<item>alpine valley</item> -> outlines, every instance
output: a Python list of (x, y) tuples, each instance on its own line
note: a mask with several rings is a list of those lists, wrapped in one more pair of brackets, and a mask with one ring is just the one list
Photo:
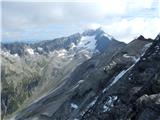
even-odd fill
[(87, 30), (82, 33), (77, 33), (70, 36), (58, 38), (51, 40), (46, 40), (33, 43), (22, 43), (18, 42), (10, 43), (1, 43), (1, 81), (2, 85), (1, 94), (1, 112), (2, 110), (1, 118), (5, 120), (160, 120), (160, 34), (154, 39), (147, 39), (143, 36), (139, 36), (127, 44), (119, 41), (99, 28), (95, 30)]

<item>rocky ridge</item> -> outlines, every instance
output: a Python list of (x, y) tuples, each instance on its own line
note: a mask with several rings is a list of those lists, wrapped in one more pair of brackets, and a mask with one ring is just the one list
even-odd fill
[[(114, 101), (119, 101), (119, 96), (120, 98), (121, 93), (116, 93), (116, 91), (120, 92), (124, 90), (126, 92), (128, 88), (124, 87), (131, 85), (127, 83), (122, 82), (125, 86), (121, 88), (122, 85), (116, 86), (122, 78), (128, 74), (139, 62), (139, 58), (150, 49), (150, 47), (152, 40), (150, 39), (146, 39), (141, 36), (124, 46), (119, 46), (119, 44), (109, 45), (112, 49), (108, 49), (102, 53), (98, 55), (94, 56), (80, 65), (65, 79), (63, 84), (46, 96), (32, 104), (28, 107), (19, 113), (15, 118), (17, 120), (27, 120), (29, 119), (48, 120), (58, 119), (63, 120), (67, 119), (71, 120), (82, 119), (88, 119), (86, 120), (93, 119), (91, 120), (104, 119), (124, 119), (123, 116), (112, 115), (113, 112), (111, 112), (111, 116), (114, 116), (115, 118), (110, 117), (110, 111), (115, 105)], [(129, 97), (122, 94), (122, 99), (127, 99)], [(129, 94), (133, 95), (132, 91), (131, 93), (126, 93)], [(117, 114), (121, 113), (121, 111), (118, 111)], [(129, 113), (122, 112), (126, 115)], [(135, 88), (135, 91), (137, 91), (138, 89)]]

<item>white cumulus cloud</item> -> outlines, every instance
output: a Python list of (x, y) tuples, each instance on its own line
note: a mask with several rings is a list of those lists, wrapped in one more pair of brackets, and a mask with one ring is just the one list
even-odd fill
[(124, 19), (123, 19), (120, 21), (115, 22), (111, 24), (105, 25), (106, 24), (102, 25), (101, 25), (105, 32), (106, 32), (112, 35), (116, 38), (127, 43), (134, 39), (134, 38), (140, 36), (138, 35), (142, 35), (147, 38), (155, 38), (158, 33), (160, 33), (160, 18), (148, 18), (150, 19), (142, 18), (135, 18), (130, 20)]
[[(157, 26), (159, 25), (160, 11), (160, 0), (26, 0), (3, 0), (2, 5), (2, 37), (3, 41), (8, 40), (12, 41), (19, 40), (23, 40), (28, 38), (31, 39), (49, 39), (53, 37), (62, 36), (68, 34), (72, 34), (79, 31), (81, 29), (87, 28), (95, 29), (101, 26), (106, 26), (105, 29), (111, 34), (119, 39), (127, 40), (138, 34), (143, 34), (148, 37), (149, 36), (153, 36), (159, 29)], [(50, 32), (44, 32), (48, 30)], [(37, 34), (35, 38), (35, 33)]]

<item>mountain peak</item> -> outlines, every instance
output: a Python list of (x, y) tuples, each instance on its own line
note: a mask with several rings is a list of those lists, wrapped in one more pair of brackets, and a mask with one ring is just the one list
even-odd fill
[(141, 35), (136, 39), (143, 40), (146, 38), (142, 35)]
[(150, 38), (146, 38), (142, 35), (141, 35), (135, 40), (139, 40), (152, 42), (153, 40)]

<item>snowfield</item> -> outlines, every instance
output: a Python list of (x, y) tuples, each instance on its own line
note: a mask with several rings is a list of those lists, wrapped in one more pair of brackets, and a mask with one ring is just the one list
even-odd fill
[(86, 49), (94, 51), (96, 47), (96, 41), (95, 36), (83, 36), (77, 46), (77, 48), (86, 48)]

